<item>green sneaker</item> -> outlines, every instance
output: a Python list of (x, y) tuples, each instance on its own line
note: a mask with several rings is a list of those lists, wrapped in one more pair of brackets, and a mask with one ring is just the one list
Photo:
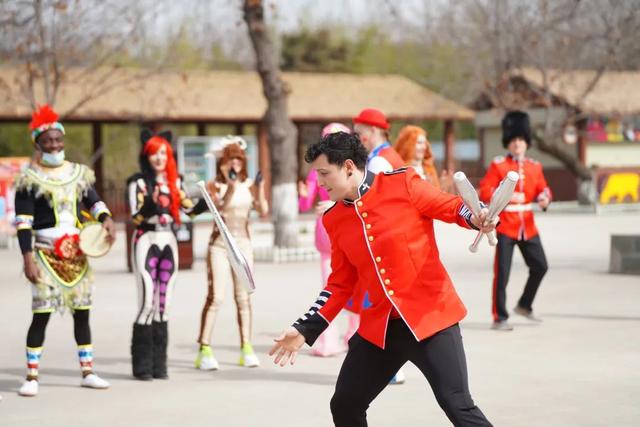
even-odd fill
[(198, 369), (207, 371), (210, 370), (218, 370), (219, 366), (218, 362), (213, 355), (213, 351), (209, 345), (201, 345), (200, 350), (198, 353), (195, 363), (195, 367)]
[(240, 366), (249, 367), (258, 367), (260, 364), (259, 360), (256, 355), (250, 343), (246, 343), (242, 346), (240, 359), (239, 364)]

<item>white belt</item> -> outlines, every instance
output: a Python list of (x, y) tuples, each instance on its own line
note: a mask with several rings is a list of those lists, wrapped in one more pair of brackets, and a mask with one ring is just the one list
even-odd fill
[(55, 249), (55, 243), (58, 239), (66, 234), (69, 235), (75, 235), (79, 234), (78, 228), (72, 226), (64, 225), (62, 226), (49, 228), (37, 230), (35, 230), (35, 242), (34, 247), (42, 249)]
[(61, 226), (35, 230), (34, 229), (36, 238), (38, 238), (54, 240), (59, 238), (66, 234), (71, 235), (79, 234), (79, 230), (77, 227), (68, 225), (61, 225)]
[(533, 206), (532, 202), (527, 204), (510, 204), (505, 207), (504, 211), (507, 212), (524, 212), (531, 211), (533, 210)]

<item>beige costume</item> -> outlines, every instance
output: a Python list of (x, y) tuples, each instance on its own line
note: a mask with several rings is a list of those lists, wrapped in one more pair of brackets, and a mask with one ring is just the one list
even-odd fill
[[(240, 334), (240, 346), (251, 342), (252, 316), (250, 297), (246, 289), (237, 279), (233, 273), (224, 243), (217, 228), (214, 228), (209, 243), (207, 257), (208, 293), (201, 317), (200, 331), (198, 341), (201, 345), (209, 345), (218, 310), (225, 298), (225, 292), (232, 285), (237, 309), (237, 316)], [(231, 198), (220, 210), (225, 223), (251, 268), (253, 269), (253, 252), (248, 229), (249, 213), (252, 208), (254, 200), (251, 190), (253, 182), (250, 178), (236, 183), (234, 192)], [(209, 191), (216, 191), (219, 201), (223, 198), (227, 190), (227, 184), (216, 183), (209, 184)]]

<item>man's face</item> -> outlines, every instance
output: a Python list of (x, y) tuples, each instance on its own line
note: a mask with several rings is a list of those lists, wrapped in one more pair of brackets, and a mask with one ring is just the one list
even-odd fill
[(311, 167), (317, 171), (319, 184), (323, 188), (327, 191), (332, 201), (342, 200), (347, 197), (351, 188), (350, 187), (348, 179), (348, 172), (345, 166), (339, 167), (336, 165), (329, 163), (326, 154), (322, 154), (311, 163)]
[(46, 131), (39, 136), (36, 141), (42, 152), (47, 153), (55, 153), (64, 150), (64, 135), (60, 130), (56, 129), (51, 129)]
[(527, 150), (527, 146), (526, 141), (522, 138), (519, 137), (512, 139), (508, 146), (508, 150), (512, 156), (518, 158), (524, 156)]
[(167, 153), (166, 146), (162, 145), (157, 152), (149, 156), (149, 161), (151, 165), (155, 172), (162, 172), (166, 169), (167, 159)]
[(354, 132), (359, 138), (362, 143), (368, 152), (371, 152), (378, 144), (378, 138), (375, 131), (374, 127), (367, 125), (356, 123), (354, 126)]

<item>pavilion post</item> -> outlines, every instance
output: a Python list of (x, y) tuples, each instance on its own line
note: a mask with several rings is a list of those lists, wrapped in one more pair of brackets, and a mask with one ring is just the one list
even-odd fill
[(454, 126), (453, 120), (449, 119), (444, 121), (444, 134), (443, 138), (444, 144), (444, 161), (443, 168), (453, 174), (455, 167), (455, 160), (454, 147), (455, 143)]
[(92, 132), (92, 154), (93, 162), (92, 169), (94, 170), (96, 178), (95, 187), (96, 190), (101, 197), (104, 197), (103, 191), (104, 189), (103, 160), (104, 159), (103, 152), (102, 125), (98, 122), (91, 122)]

